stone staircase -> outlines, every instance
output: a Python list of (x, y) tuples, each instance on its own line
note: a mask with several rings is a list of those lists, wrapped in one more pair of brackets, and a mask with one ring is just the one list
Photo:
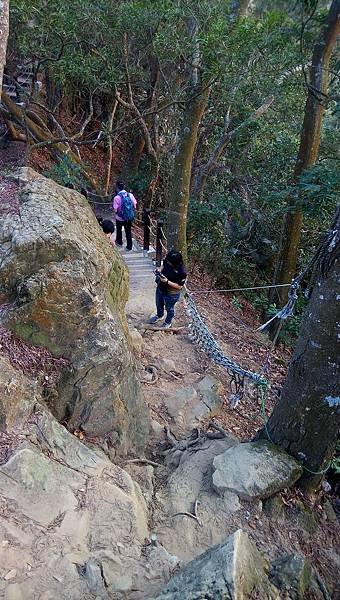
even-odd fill
[(22, 107), (25, 106), (27, 97), (29, 97), (32, 89), (33, 81), (33, 71), (31, 65), (17, 65), (17, 73), (15, 76), (4, 73), (3, 78), (3, 89), (6, 93), (17, 105)]
[(129, 299), (126, 308), (127, 316), (133, 320), (140, 320), (145, 321), (155, 309), (155, 282), (154, 284), (155, 277), (154, 273), (155, 267), (153, 260), (154, 256), (154, 252), (144, 252), (135, 240), (133, 242), (133, 250), (127, 251), (124, 246), (119, 250), (127, 266), (129, 273)]

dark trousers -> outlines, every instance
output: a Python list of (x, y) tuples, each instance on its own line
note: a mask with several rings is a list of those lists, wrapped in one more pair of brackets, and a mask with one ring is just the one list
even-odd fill
[(132, 248), (132, 236), (131, 231), (132, 225), (132, 221), (122, 221), (116, 220), (116, 241), (115, 239), (116, 244), (122, 246), (123, 243), (122, 238), (122, 230), (124, 226), (127, 244), (126, 248), (129, 250), (133, 249)]
[(157, 316), (160, 318), (164, 316), (164, 310), (165, 308), (167, 315), (164, 323), (171, 324), (175, 313), (174, 307), (180, 297), (180, 293), (172, 294), (164, 294), (157, 286), (156, 291), (156, 298)]

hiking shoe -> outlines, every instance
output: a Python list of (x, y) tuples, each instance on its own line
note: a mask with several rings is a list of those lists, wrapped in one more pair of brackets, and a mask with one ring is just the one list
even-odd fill
[(161, 329), (168, 329), (172, 327), (172, 325), (173, 324), (169, 323), (164, 322), (161, 327), (163, 328)]
[(156, 314), (152, 315), (149, 319), (148, 323), (150, 324), (154, 324), (161, 320), (162, 320), (163, 317), (159, 317), (157, 316), (159, 315)]

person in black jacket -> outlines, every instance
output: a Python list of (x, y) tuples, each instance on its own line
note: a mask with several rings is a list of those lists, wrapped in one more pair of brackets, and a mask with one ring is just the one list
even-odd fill
[(170, 328), (175, 314), (175, 305), (179, 299), (181, 290), (185, 283), (187, 276), (186, 270), (183, 262), (183, 258), (181, 253), (172, 249), (164, 259), (162, 268), (155, 271), (157, 284), (156, 293), (156, 304), (157, 312), (150, 317), (149, 323), (153, 324), (164, 318), (164, 309), (167, 315), (161, 328)]

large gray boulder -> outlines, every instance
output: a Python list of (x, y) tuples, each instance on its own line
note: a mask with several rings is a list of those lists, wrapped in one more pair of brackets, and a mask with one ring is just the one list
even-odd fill
[(25, 167), (17, 173), (20, 214), (5, 215), (0, 224), (0, 247), (1, 251), (0, 276), (0, 302), (8, 305), (2, 316), (2, 324), (22, 339), (38, 346), (45, 346), (56, 356), (63, 356), (69, 360), (70, 367), (65, 369), (57, 389), (47, 400), (52, 411), (59, 420), (66, 418), (71, 429), (82, 429), (90, 436), (107, 436), (121, 454), (129, 450), (139, 452), (143, 449), (149, 428), (148, 412), (135, 373), (135, 366), (128, 339), (128, 331), (124, 313), (124, 305), (128, 296), (127, 273), (119, 254), (106, 240), (87, 201), (81, 194), (62, 187)]
[(234, 492), (241, 498), (248, 500), (266, 498), (285, 488), (294, 484), (302, 474), (302, 467), (289, 455), (285, 451), (265, 440), (260, 440), (255, 442), (243, 443), (232, 447), (213, 459), (213, 486), (217, 493), (222, 495), (226, 492)]
[(267, 575), (268, 566), (256, 547), (242, 530), (238, 530), (223, 543), (213, 547), (205, 552), (189, 563), (173, 577), (160, 594), (156, 596), (154, 600), (205, 600), (209, 598), (216, 600), (245, 600), (249, 598), (261, 598), (261, 600), (279, 600), (280, 596), (275, 587), (270, 584)]

